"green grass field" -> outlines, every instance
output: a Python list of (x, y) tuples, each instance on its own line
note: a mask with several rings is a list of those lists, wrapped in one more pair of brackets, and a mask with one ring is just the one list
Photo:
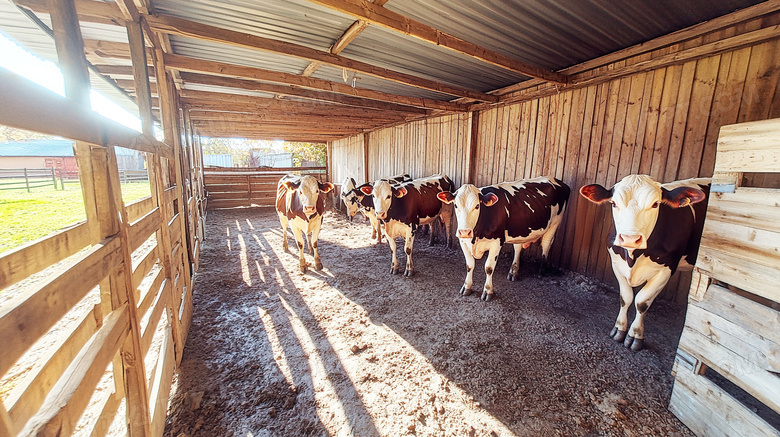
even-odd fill
[[(86, 218), (80, 183), (65, 183), (65, 190), (55, 190), (51, 187), (33, 189), (31, 193), (27, 193), (26, 189), (16, 190), (0, 191), (0, 253), (14, 248), (27, 242), (37, 239), (76, 222)], [(122, 199), (127, 203), (150, 195), (150, 187), (148, 182), (122, 184)]]

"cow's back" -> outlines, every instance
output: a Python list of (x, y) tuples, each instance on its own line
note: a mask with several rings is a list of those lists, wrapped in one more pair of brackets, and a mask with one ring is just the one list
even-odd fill
[(394, 219), (407, 224), (419, 224), (419, 219), (424, 218), (437, 216), (440, 212), (442, 207), (442, 203), (437, 197), (438, 193), (445, 191), (452, 192), (453, 183), (447, 176), (440, 175), (415, 180), (400, 185), (407, 190), (407, 194), (402, 197), (393, 199), (393, 202), (388, 212), (388, 219)]

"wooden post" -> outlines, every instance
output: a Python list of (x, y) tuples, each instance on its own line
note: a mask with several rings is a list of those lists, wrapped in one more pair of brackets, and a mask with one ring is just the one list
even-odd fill
[(472, 184), (476, 184), (476, 161), (478, 141), (479, 113), (478, 111), (472, 112), (471, 128), (471, 132), (469, 146), (469, 159), (467, 181)]
[(27, 192), (30, 193), (30, 186), (29, 181), (27, 168), (23, 168), (25, 181)]
[(57, 186), (55, 171), (54, 167), (53, 167), (51, 168), (50, 168), (54, 189), (56, 192)]
[(326, 179), (333, 183), (337, 183), (331, 179), (333, 174), (333, 170), (332, 168), (333, 164), (332, 160), (333, 152), (333, 142), (328, 140), (327, 145), (327, 168), (326, 173), (327, 171)]
[(369, 134), (364, 132), (363, 137), (363, 147), (364, 179), (363, 177), (364, 182), (369, 182)]

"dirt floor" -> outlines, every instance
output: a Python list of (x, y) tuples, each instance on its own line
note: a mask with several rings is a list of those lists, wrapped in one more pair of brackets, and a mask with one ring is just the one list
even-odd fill
[[(356, 218), (353, 224), (334, 213), (326, 214), (319, 244), (324, 269), (301, 274), (293, 237), (289, 235), (290, 253), (281, 251), (282, 232), (275, 211), (267, 208), (210, 212), (207, 219), (207, 235), (195, 283), (194, 318), (172, 395), (165, 436), (298, 436), (311, 435), (366, 436), (615, 435), (692, 435), (666, 408), (672, 387), (671, 369), (685, 309), (666, 302), (656, 302), (646, 320), (646, 349), (636, 354), (607, 338), (619, 306), (617, 291), (570, 272), (537, 279), (535, 260), (526, 260), (519, 283), (505, 279), (511, 258), (500, 257), (494, 281), (497, 298), (485, 304), (477, 292), (465, 298), (458, 293), (465, 275), (465, 263), (460, 249), (446, 249), (443, 244), (429, 247), (425, 238), (417, 238), (414, 254), (416, 277), (391, 276), (389, 246), (373, 244), (367, 222)], [(474, 289), (480, 289), (484, 279), (483, 264), (478, 260)]]

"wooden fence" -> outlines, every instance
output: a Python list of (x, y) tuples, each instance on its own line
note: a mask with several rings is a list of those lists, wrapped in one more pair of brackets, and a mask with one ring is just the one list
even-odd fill
[[(551, 252), (551, 263), (616, 285), (604, 244), (612, 216), (607, 209), (581, 200), (576, 191), (583, 185), (596, 182), (608, 187), (630, 173), (646, 173), (663, 182), (692, 177), (712, 175), (718, 131), (721, 125), (780, 117), (780, 44), (776, 30), (780, 14), (774, 14), (738, 23), (730, 22), (719, 30), (696, 34), (694, 29), (685, 33), (689, 39), (678, 41), (664, 36), (665, 45), (653, 42), (621, 52), (570, 69), (575, 82), (562, 91), (552, 87), (530, 87), (506, 96), (515, 103), (479, 111), (472, 114), (452, 115), (410, 123), (331, 143), (334, 170), (344, 163), (354, 166), (342, 171), (360, 172), (359, 162), (368, 162), (369, 180), (405, 171), (415, 178), (444, 171), (459, 185), (470, 182), (481, 186), (506, 180), (553, 175), (572, 187), (572, 200)], [(667, 287), (666, 297), (684, 301), (689, 285), (689, 274), (676, 275)], [(354, 142), (362, 142), (368, 156), (354, 157), (354, 151), (362, 148)], [(642, 46), (658, 48), (642, 53)]]
[(207, 210), (255, 206), (271, 206), (275, 205), (278, 181), (286, 174), (312, 175), (325, 182), (328, 177), (326, 167), (300, 167), (278, 168), (260, 167), (258, 168), (209, 168), (204, 170), (204, 186), (207, 193)]
[[(57, 190), (57, 173), (55, 168), (9, 168), (7, 169), (0, 169), (0, 190), (16, 190), (25, 189), (29, 193), (31, 189), (51, 186)], [(64, 190), (64, 184), (61, 182), (61, 186)], [(62, 181), (62, 176), (60, 172), (60, 181)]]
[[(155, 63), (165, 142), (154, 140), (143, 31), (139, 22), (126, 22), (136, 78), (136, 90), (144, 131), (143, 135), (89, 111), (89, 81), (77, 16), (72, 2), (58, 2), (51, 15), (67, 98), (63, 98), (0, 67), (0, 124), (73, 139), (87, 219), (0, 256), (0, 326), (3, 352), (0, 356), (0, 435), (106, 435), (113, 424), (117, 432), (137, 436), (162, 436), (174, 370), (181, 358), (192, 315), (193, 277), (203, 236), (203, 196), (200, 152), (185, 114), (181, 111), (173, 83), (161, 62)], [(115, 146), (147, 152), (152, 196), (127, 205), (123, 203)]]
[[(685, 326), (680, 341), (675, 366), (676, 379), (669, 408), (694, 432), (703, 436), (780, 436), (780, 432), (757, 413), (756, 403), (780, 415), (780, 333), (777, 326), (780, 321), (780, 295), (776, 283), (780, 275), (780, 189), (754, 187), (744, 173), (780, 173), (780, 118), (769, 121), (747, 123), (723, 127), (718, 145), (713, 186), (693, 282), (691, 286)], [(738, 395), (713, 381), (707, 369), (712, 370), (753, 397), (751, 408), (743, 404), (748, 397)]]

